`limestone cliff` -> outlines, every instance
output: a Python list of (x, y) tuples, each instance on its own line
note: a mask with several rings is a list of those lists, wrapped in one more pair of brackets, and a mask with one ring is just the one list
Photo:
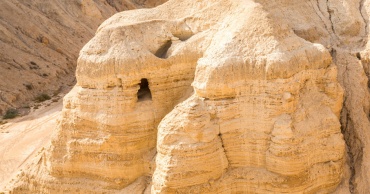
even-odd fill
[(56, 93), (63, 87), (74, 85), (74, 75), (78, 53), (84, 44), (93, 37), (94, 33), (99, 25), (106, 19), (118, 11), (147, 7), (153, 7), (165, 1), (141, 0), (59, 0), (48, 1), (40, 0), (5, 0), (0, 2), (0, 106), (0, 115), (3, 115), (8, 108), (13, 107), (27, 107), (32, 100), (38, 95), (45, 93), (51, 94)]
[[(368, 1), (335, 0), (301, 1), (230, 0), (197, 1), (186, 0), (171, 0), (160, 7), (119, 13), (107, 20), (100, 26), (94, 38), (87, 43), (80, 53), (76, 74), (77, 84), (64, 99), (63, 115), (51, 147), (40, 155), (11, 185), (13, 192), (66, 193), (267, 193), (368, 193), (367, 177), (370, 172), (368, 167), (369, 117), (369, 89), (367, 83), (369, 73), (367, 41)], [(350, 161), (346, 158), (346, 145)]]

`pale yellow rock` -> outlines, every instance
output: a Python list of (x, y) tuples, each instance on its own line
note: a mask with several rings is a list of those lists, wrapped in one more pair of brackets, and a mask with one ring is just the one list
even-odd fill
[(0, 116), (4, 115), (7, 109), (32, 106), (35, 97), (43, 93), (51, 95), (59, 92), (63, 89), (75, 85), (75, 79), (74, 73), (76, 68), (76, 62), (79, 51), (93, 36), (97, 28), (103, 21), (117, 12), (130, 9), (143, 8), (157, 6), (167, 0), (143, 0), (139, 1), (135, 0), (57, 0), (53, 1), (35, 0), (29, 1), (7, 0), (0, 2), (0, 81)]
[[(217, 0), (211, 1), (171, 0), (159, 7), (119, 13), (104, 22), (99, 28), (94, 38), (81, 50), (76, 73), (77, 83), (73, 90), (64, 98), (63, 114), (51, 147), (40, 158), (40, 162), (31, 165), (12, 185), (14, 192), (69, 193), (284, 193), (347, 193), (351, 184), (355, 192), (367, 193), (368, 163), (364, 162), (368, 157), (368, 148), (361, 149), (369, 140), (366, 121), (369, 113), (367, 79), (368, 70), (362, 68), (367, 62), (364, 51), (362, 65), (352, 52), (364, 47), (363, 36), (367, 34), (366, 23), (362, 18), (364, 13), (357, 8), (365, 9), (361, 1), (309, 1)], [(342, 125), (350, 154), (360, 154), (354, 161), (347, 161), (345, 141), (341, 132)], [(359, 169), (351, 181), (348, 165)], [(344, 92), (346, 101), (342, 110)]]

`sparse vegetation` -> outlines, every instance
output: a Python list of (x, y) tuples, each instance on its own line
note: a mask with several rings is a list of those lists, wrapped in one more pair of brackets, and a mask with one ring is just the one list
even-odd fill
[(18, 116), (18, 111), (16, 109), (10, 108), (12, 109), (8, 109), (3, 117), (3, 119), (10, 119), (14, 118)]
[(25, 84), (26, 89), (28, 90), (32, 90), (33, 88), (32, 84)]
[(43, 102), (52, 98), (47, 94), (43, 93), (39, 95), (35, 98), (36, 103), (37, 102)]
[(62, 91), (62, 87), (59, 87), (58, 90), (57, 90), (53, 92), (53, 96), (58, 96), (58, 94)]

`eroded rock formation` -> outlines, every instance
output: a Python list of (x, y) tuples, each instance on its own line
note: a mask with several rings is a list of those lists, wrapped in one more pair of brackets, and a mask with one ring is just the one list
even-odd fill
[[(319, 193), (344, 192), (368, 193), (369, 189), (366, 183), (369, 172), (368, 165), (369, 117), (369, 92), (366, 76), (369, 72), (367, 52), (367, 1), (310, 1), (218, 0), (212, 1), (172, 0), (157, 8), (118, 13), (103, 23), (92, 40), (80, 52), (77, 69), (77, 84), (64, 100), (63, 115), (50, 149), (44, 152), (12, 183), (14, 192), (35, 191), (45, 193), (71, 192), (86, 193)], [(348, 164), (352, 170), (349, 175), (345, 173)], [(347, 162), (345, 139), (350, 158)]]
[(106, 19), (118, 11), (155, 6), (165, 2), (164, 0), (159, 1), (147, 0), (59, 0), (51, 1), (35, 0), (31, 1), (23, 0), (8, 0), (0, 2), (0, 106), (0, 115), (4, 114), (9, 107), (27, 107), (34, 98), (42, 93), (47, 93), (51, 94), (56, 93), (63, 87), (74, 86), (74, 75), (78, 54), (80, 49), (93, 37), (98, 26)]

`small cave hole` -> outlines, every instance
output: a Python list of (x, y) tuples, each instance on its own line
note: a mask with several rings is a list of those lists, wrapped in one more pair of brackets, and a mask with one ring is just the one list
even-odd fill
[(139, 103), (141, 101), (149, 100), (152, 100), (152, 97), (151, 92), (149, 88), (149, 83), (147, 79), (146, 78), (142, 78), (144, 79), (141, 79), (140, 84), (139, 83), (140, 89), (138, 91), (137, 95)]
[(361, 54), (360, 53), (356, 53), (356, 57), (360, 60), (361, 60)]
[(155, 53), (154, 55), (158, 57), (159, 58), (166, 58), (166, 55), (168, 50), (171, 46), (172, 45), (172, 41), (170, 40), (167, 41), (162, 45), (161, 46)]

